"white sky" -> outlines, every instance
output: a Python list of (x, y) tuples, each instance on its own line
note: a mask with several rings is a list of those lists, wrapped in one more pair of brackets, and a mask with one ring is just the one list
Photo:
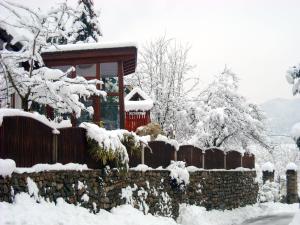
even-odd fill
[[(145, 41), (165, 34), (170, 37), (191, 45), (190, 60), (196, 67), (194, 71), (195, 75), (199, 75), (203, 85), (211, 80), (213, 76), (222, 70), (225, 64), (240, 76), (240, 92), (250, 100), (259, 103), (274, 98), (292, 98), (291, 88), (285, 80), (286, 70), (291, 66), (300, 62), (300, 31), (299, 27), (300, 15), (300, 0), (294, 0), (94, 0), (96, 8), (101, 10), (100, 20), (105, 41), (136, 41), (141, 47)], [(18, 2), (35, 7), (46, 8), (58, 1), (34, 0), (18, 0)], [(74, 5), (77, 0), (67, 0)]]

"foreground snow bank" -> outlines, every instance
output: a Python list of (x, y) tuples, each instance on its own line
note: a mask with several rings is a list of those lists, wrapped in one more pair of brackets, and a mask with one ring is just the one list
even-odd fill
[[(259, 205), (249, 206), (232, 210), (221, 211), (217, 210), (206, 211), (203, 207), (184, 205), (180, 205), (180, 214), (177, 223), (172, 219), (164, 217), (154, 216), (150, 214), (145, 215), (140, 211), (134, 208), (130, 205), (125, 205), (114, 208), (109, 212), (102, 210), (96, 214), (91, 213), (85, 208), (66, 203), (63, 199), (58, 199), (56, 204), (47, 202), (41, 198), (40, 203), (36, 203), (35, 199), (30, 197), (27, 193), (22, 193), (15, 196), (14, 203), (0, 202), (0, 213), (1, 217), (0, 224), (8, 224), (21, 225), (25, 224), (36, 225), (51, 225), (55, 224), (66, 225), (72, 224), (81, 225), (96, 225), (100, 224), (113, 225), (174, 225), (178, 224), (187, 225), (222, 225), (241, 224), (245, 220), (254, 218), (259, 216), (272, 215), (287, 212), (289, 213), (298, 211), (298, 204), (289, 205), (278, 203), (266, 203)], [(298, 220), (289, 225), (299, 225)]]
[(176, 223), (172, 218), (157, 217), (150, 214), (146, 215), (129, 205), (124, 205), (113, 209), (109, 212), (102, 210), (96, 214), (91, 213), (85, 208), (66, 203), (63, 199), (58, 199), (57, 204), (45, 202), (43, 199), (40, 204), (36, 203), (35, 199), (31, 198), (28, 194), (22, 193), (15, 196), (15, 202), (11, 204), (4, 202), (0, 202), (1, 219), (0, 224), (8, 224), (21, 225), (25, 224), (38, 225), (54, 225), (52, 224), (67, 225), (73, 224), (80, 225), (122, 225), (152, 225), (156, 224), (163, 225), (175, 225)]
[(292, 221), (289, 225), (299, 225), (300, 223), (300, 210), (298, 210), (298, 211), (295, 215)]
[(13, 173), (16, 168), (16, 164), (14, 160), (8, 159), (0, 159), (0, 176), (4, 177), (9, 176)]
[[(196, 206), (190, 206), (182, 205), (180, 209), (180, 214), (177, 222), (184, 225), (223, 225), (242, 224), (246, 220), (255, 218), (261, 216), (271, 215), (275, 215), (278, 213), (292, 213), (298, 211), (298, 204), (291, 205), (279, 203), (264, 203), (260, 205), (248, 206), (232, 210), (228, 210), (222, 211), (216, 210), (206, 211), (205, 208)], [(299, 225), (299, 223), (296, 224)]]

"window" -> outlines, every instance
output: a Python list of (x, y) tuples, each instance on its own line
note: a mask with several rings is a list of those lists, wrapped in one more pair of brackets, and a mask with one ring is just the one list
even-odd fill
[(88, 77), (96, 77), (96, 64), (81, 64), (76, 66), (76, 74), (77, 76)]
[[(90, 115), (90, 113), (84, 110), (81, 111), (81, 116), (77, 119), (77, 123), (78, 125), (83, 122), (92, 122), (93, 118), (93, 115)], [(80, 101), (84, 104), (86, 108), (89, 107), (93, 107), (93, 100), (91, 99), (83, 100), (82, 98)]]
[(100, 66), (100, 73), (101, 79), (103, 82), (103, 90), (104, 90), (109, 93), (115, 92), (115, 93), (119, 92), (118, 73), (118, 63), (116, 62), (110, 62), (108, 63), (101, 63)]
[(109, 130), (118, 129), (120, 124), (119, 109), (119, 97), (117, 96), (107, 96), (107, 97), (106, 101), (101, 101), (101, 107), (100, 105), (101, 113), (101, 121), (103, 121), (104, 125), (105, 128)]

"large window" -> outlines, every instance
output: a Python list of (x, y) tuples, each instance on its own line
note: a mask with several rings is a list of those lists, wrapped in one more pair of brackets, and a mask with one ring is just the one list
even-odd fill
[(88, 77), (96, 77), (96, 64), (81, 64), (76, 66), (76, 74), (77, 76)]
[(101, 101), (101, 107), (100, 105), (101, 113), (101, 121), (103, 121), (104, 125), (105, 128), (111, 130), (120, 128), (119, 125), (120, 125), (119, 108), (119, 97), (117, 96), (107, 96), (107, 97), (106, 101)]
[(104, 90), (109, 93), (115, 93), (119, 92), (118, 73), (118, 63), (116, 62), (111, 62), (107, 63), (101, 63), (100, 66), (100, 73), (101, 79), (103, 82), (103, 90)]

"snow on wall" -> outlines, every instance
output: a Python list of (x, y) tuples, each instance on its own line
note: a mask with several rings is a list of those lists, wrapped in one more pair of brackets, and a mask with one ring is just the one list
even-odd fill
[(270, 162), (266, 162), (266, 163), (262, 165), (262, 171), (264, 171), (273, 172), (274, 170), (274, 165)]
[(286, 170), (290, 170), (297, 171), (298, 169), (296, 164), (292, 162), (288, 163), (288, 164), (286, 168)]
[(16, 167), (16, 164), (14, 160), (8, 159), (0, 159), (0, 176), (4, 177), (8, 176), (12, 176), (11, 175), (14, 171)]
[(101, 42), (99, 43), (84, 43), (76, 44), (56, 45), (57, 46), (52, 45), (52, 46), (48, 48), (43, 50), (44, 53), (53, 52), (75, 51), (86, 50), (97, 50), (102, 49), (119, 48), (132, 47), (136, 47), (137, 49), (137, 44), (133, 42)]

